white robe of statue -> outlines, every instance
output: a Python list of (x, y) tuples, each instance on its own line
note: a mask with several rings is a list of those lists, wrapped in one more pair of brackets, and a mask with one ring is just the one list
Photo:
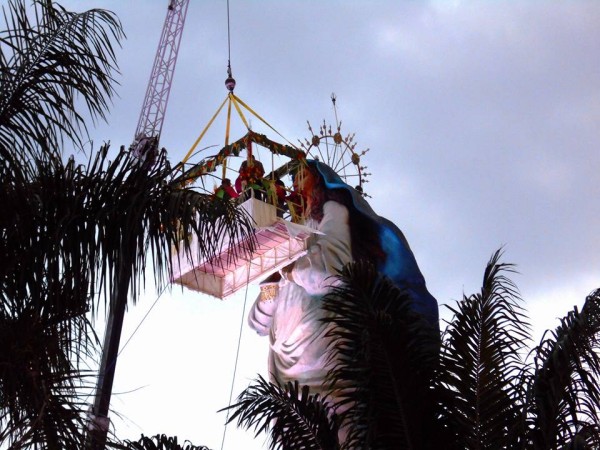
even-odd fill
[(329, 357), (325, 335), (329, 326), (320, 321), (327, 313), (321, 308), (322, 298), (336, 281), (334, 277), (343, 266), (352, 260), (347, 208), (339, 203), (329, 200), (323, 206), (323, 219), (319, 222), (309, 221), (307, 225), (320, 231), (323, 235), (313, 235), (306, 255), (296, 261), (291, 272), (294, 281), (282, 279), (279, 284), (279, 292), (274, 300), (266, 301), (256, 300), (249, 314), (249, 325), (262, 336), (269, 335), (270, 341), (269, 366), (271, 380), (283, 384), (289, 381), (298, 380), (301, 386), (308, 385), (312, 394), (318, 393), (322, 395), (326, 392), (325, 377), (332, 364)]

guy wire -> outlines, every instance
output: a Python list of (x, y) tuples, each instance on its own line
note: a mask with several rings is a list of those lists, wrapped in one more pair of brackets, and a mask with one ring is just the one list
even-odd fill
[(238, 365), (244, 322), (247, 301), (248, 293), (248, 289), (250, 278), (250, 268), (251, 262), (249, 262), (248, 265), (246, 285), (242, 314), (238, 338), (236, 354), (233, 373), (228, 406), (222, 440), (221, 446), (220, 450), (224, 450), (224, 446), (230, 412), (229, 408), (232, 402), (234, 388)]

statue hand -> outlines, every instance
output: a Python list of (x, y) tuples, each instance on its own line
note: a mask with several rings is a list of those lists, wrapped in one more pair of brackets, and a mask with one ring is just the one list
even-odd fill
[(292, 274), (292, 271), (294, 267), (294, 263), (292, 263), (280, 269), (281, 275), (284, 279), (291, 281), (294, 281)]

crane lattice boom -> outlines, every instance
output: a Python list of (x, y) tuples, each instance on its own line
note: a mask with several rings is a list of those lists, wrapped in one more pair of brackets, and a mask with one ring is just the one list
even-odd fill
[(171, 87), (181, 39), (183, 31), (189, 0), (171, 0), (169, 6), (147, 88), (132, 147), (135, 153), (141, 157), (148, 156), (148, 152), (154, 152), (158, 147)]

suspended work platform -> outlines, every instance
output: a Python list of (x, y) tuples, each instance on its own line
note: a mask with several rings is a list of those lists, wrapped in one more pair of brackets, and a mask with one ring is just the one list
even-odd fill
[[(226, 82), (229, 93), (198, 137), (179, 165), (183, 173), (173, 182), (181, 186), (187, 186), (199, 180), (206, 193), (236, 202), (250, 191), (252, 197), (237, 206), (247, 212), (254, 221), (254, 232), (250, 242), (218, 242), (219, 254), (211, 259), (201, 259), (196, 249), (201, 248), (195, 236), (189, 243), (190, 254), (182, 249), (173, 258), (172, 282), (221, 299), (227, 298), (250, 284), (265, 281), (268, 277), (306, 254), (310, 235), (319, 232), (300, 224), (306, 219), (306, 198), (296, 184), (296, 177), (307, 158), (322, 159), (346, 181), (346, 177), (355, 177), (347, 180), (362, 192), (363, 167), (359, 163), (366, 150), (359, 154), (354, 151), (355, 145), (352, 134), (342, 138), (340, 122), (333, 128), (323, 123), (316, 132), (308, 125), (312, 136), (297, 146), (285, 139), (289, 145), (273, 141), (263, 134), (252, 131), (242, 109), (249, 113), (268, 128), (283, 138), (272, 126), (233, 93), (234, 80), (230, 76)], [(196, 152), (196, 148), (226, 104), (227, 110), (225, 144), (217, 154), (206, 157), (196, 163), (187, 163), (188, 159), (205, 149)], [(243, 137), (234, 142), (229, 143), (231, 114), (233, 107), (248, 131)], [(260, 161), (260, 149), (267, 150), (271, 160), (270, 174), (264, 170), (267, 160)], [(221, 185), (211, 192), (205, 189), (208, 180), (220, 178)], [(237, 170), (230, 166), (245, 151), (246, 157)], [(218, 165), (222, 168), (222, 176), (215, 175)], [(264, 203), (260, 198), (269, 200)]]
[[(193, 252), (191, 259), (182, 251), (173, 259), (173, 282), (224, 300), (251, 283), (260, 281), (306, 254), (307, 248), (307, 241), (311, 233), (319, 233), (318, 231), (302, 225), (286, 221), (277, 217), (275, 206), (252, 197), (240, 205), (252, 218), (255, 224), (254, 248), (252, 252), (245, 251), (246, 242), (233, 247), (224, 242), (220, 254), (210, 260), (199, 260)], [(198, 244), (195, 237), (191, 244), (191, 249), (197, 248)]]

